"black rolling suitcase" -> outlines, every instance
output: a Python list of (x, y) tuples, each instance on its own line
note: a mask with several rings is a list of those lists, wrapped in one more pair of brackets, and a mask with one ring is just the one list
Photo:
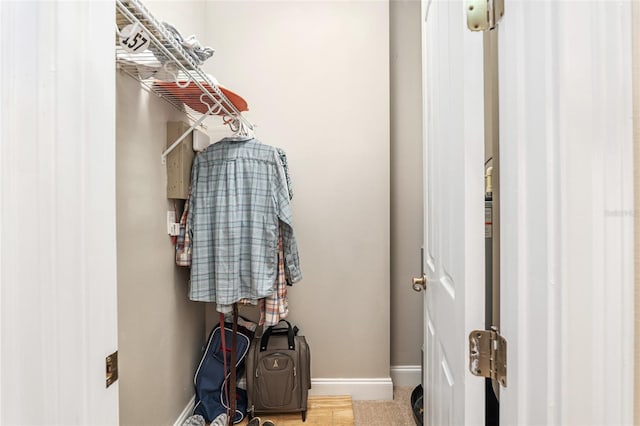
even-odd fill
[(281, 320), (278, 325), (266, 328), (260, 337), (254, 338), (246, 358), (247, 391), (248, 395), (248, 412), (250, 418), (258, 414), (268, 414), (301, 412), (302, 420), (306, 420), (308, 390), (311, 388), (310, 369), (310, 351), (305, 336), (297, 336), (298, 328), (293, 326), (287, 321)]

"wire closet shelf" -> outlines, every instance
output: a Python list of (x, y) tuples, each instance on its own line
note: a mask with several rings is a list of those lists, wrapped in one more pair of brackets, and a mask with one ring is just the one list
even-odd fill
[[(223, 117), (224, 122), (237, 132), (241, 128), (253, 130), (253, 126), (240, 112), (246, 110), (246, 103), (242, 98), (219, 85), (212, 76), (202, 71), (199, 65), (167, 29), (161, 22), (157, 20), (139, 0), (116, 0), (116, 64), (118, 68), (138, 81), (151, 91), (188, 115), (193, 122), (190, 128), (185, 132), (162, 154), (161, 159), (164, 164), (168, 154), (174, 149), (198, 126), (209, 116), (216, 115)], [(141, 35), (134, 38), (134, 33)]]

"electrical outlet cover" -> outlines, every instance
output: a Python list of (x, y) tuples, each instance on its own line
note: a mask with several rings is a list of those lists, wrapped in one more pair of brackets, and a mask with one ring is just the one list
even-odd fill
[(176, 215), (174, 211), (167, 211), (167, 233), (172, 236), (172, 228), (173, 226), (176, 222)]

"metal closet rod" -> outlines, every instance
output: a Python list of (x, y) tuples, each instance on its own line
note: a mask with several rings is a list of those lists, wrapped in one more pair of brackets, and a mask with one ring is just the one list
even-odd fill
[[(235, 106), (220, 90), (206, 74), (202, 72), (172, 35), (168, 33), (164, 27), (146, 8), (140, 1), (136, 0), (117, 1), (118, 10), (132, 23), (137, 23), (144, 28), (157, 48), (181, 69), (187, 77), (189, 82), (193, 81), (203, 94), (213, 101), (214, 105), (204, 102), (201, 95), (200, 101), (208, 107), (208, 111), (192, 124), (190, 128), (186, 131), (168, 148), (161, 154), (161, 162), (164, 164), (168, 155), (198, 126), (203, 122), (206, 117), (214, 111), (218, 113), (223, 111), (226, 116), (234, 117), (231, 123), (239, 121), (253, 131), (254, 126), (241, 114)], [(175, 51), (180, 54), (182, 61), (177, 59), (175, 55), (160, 42), (153, 32), (148, 29), (151, 23), (151, 28), (162, 35)], [(209, 90), (204, 87), (198, 79), (194, 78), (194, 71), (200, 79), (208, 84), (218, 97), (213, 96)], [(185, 67), (184, 62), (190, 65), (192, 69)], [(136, 14), (140, 15), (145, 22), (141, 21)], [(179, 71), (175, 77), (177, 83)]]

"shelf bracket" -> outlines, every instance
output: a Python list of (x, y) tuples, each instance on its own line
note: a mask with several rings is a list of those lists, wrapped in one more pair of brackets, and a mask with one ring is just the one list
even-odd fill
[(171, 145), (162, 153), (161, 158), (161, 162), (163, 165), (166, 164), (166, 158), (190, 133), (204, 121), (214, 108), (212, 105), (206, 115), (204, 114), (196, 121)]

